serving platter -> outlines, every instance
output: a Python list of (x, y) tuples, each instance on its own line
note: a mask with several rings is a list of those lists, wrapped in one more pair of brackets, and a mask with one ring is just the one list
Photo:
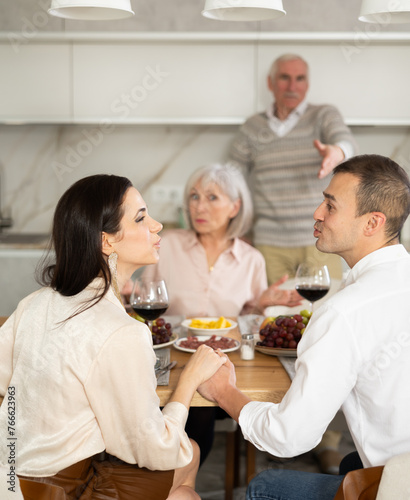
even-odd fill
[[(182, 337), (184, 338), (180, 338), (173, 344), (175, 348), (181, 351), (190, 353), (194, 353), (197, 349), (181, 346), (181, 343), (188, 340), (188, 337)], [(228, 339), (234, 341), (234, 346), (230, 348), (221, 349), (221, 351), (226, 353), (236, 351), (240, 346), (240, 342), (235, 339), (230, 338)], [(205, 342), (213, 337), (213, 335), (209, 335), (201, 336), (195, 335), (199, 342)], [(227, 339), (228, 337), (220, 336), (215, 336), (216, 341), (223, 339)]]
[(178, 335), (175, 333), (173, 333), (169, 341), (164, 343), (153, 345), (153, 349), (155, 350), (171, 346), (172, 345), (178, 340)]
[(262, 346), (255, 346), (255, 350), (264, 354), (281, 357), (297, 357), (297, 349), (281, 348), (277, 348)]

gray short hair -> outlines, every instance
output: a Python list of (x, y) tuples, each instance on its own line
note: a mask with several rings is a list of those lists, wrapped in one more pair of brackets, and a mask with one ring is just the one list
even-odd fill
[(199, 181), (203, 187), (212, 183), (216, 184), (232, 201), (241, 200), (241, 206), (238, 213), (231, 221), (227, 230), (227, 234), (228, 238), (233, 238), (245, 235), (252, 225), (253, 217), (253, 206), (250, 191), (244, 177), (238, 168), (234, 165), (229, 163), (225, 164), (214, 163), (202, 167), (197, 170), (191, 175), (186, 184), (184, 194), (184, 214), (188, 229), (193, 229), (193, 227), (189, 212), (189, 197), (192, 189)]
[(269, 73), (269, 75), (272, 81), (274, 80), (278, 71), (279, 64), (283, 62), (291, 61), (295, 60), (299, 60), (305, 63), (307, 69), (306, 74), (308, 81), (309, 79), (309, 66), (305, 59), (304, 59), (299, 55), (291, 53), (287, 53), (280, 56), (272, 63)]

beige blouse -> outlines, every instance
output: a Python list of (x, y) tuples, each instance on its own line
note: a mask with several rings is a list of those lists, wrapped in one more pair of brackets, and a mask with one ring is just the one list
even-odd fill
[(12, 403), (15, 409), (15, 436), (17, 447), (17, 473), (30, 476), (49, 476), (81, 460), (104, 450), (127, 462), (154, 470), (167, 470), (182, 467), (192, 460), (192, 447), (184, 430), (187, 414), (185, 406), (177, 402), (167, 404), (161, 412), (156, 391), (156, 380), (154, 372), (155, 357), (150, 331), (145, 325), (131, 318), (110, 289), (98, 304), (67, 321), (62, 322), (93, 296), (102, 281), (98, 278), (86, 290), (73, 297), (65, 297), (49, 288), (44, 288), (25, 298), (0, 330), (0, 396), (5, 396), (0, 412), (0, 465), (7, 465), (10, 430), (8, 409)]

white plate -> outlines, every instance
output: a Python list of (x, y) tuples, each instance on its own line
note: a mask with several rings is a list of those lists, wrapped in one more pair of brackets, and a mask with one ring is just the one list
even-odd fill
[[(174, 347), (179, 350), (185, 352), (193, 353), (197, 350), (196, 349), (188, 348), (180, 346), (181, 342), (184, 341), (188, 340), (187, 336), (182, 338), (180, 338), (174, 343)], [(231, 348), (226, 349), (222, 349), (222, 352), (232, 352), (236, 350), (240, 347), (240, 342), (235, 339), (229, 339), (233, 340), (235, 342), (235, 346)], [(195, 336), (199, 341), (204, 342), (208, 340), (213, 336), (211, 335), (207, 336)], [(229, 338), (229, 337), (220, 336), (216, 336), (216, 340), (218, 340), (222, 338)]]
[(175, 333), (174, 332), (171, 336), (171, 337), (170, 341), (161, 344), (153, 345), (153, 348), (154, 350), (163, 348), (168, 347), (175, 343), (178, 339), (178, 335)]
[(206, 322), (209, 321), (217, 321), (220, 317), (198, 317), (196, 318), (192, 318), (186, 319), (180, 324), (187, 328), (192, 332), (193, 332), (197, 335), (210, 334), (218, 334), (220, 335), (226, 333), (231, 330), (237, 327), (237, 323), (230, 319), (227, 320), (231, 323), (231, 327), (213, 329), (209, 328), (197, 328), (189, 326), (193, 320), (198, 320)]

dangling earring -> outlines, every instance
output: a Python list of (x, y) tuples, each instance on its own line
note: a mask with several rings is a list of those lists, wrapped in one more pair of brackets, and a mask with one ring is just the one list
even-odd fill
[(122, 301), (118, 286), (117, 277), (117, 266), (118, 254), (114, 251), (109, 255), (108, 260), (108, 264), (111, 274), (111, 283), (113, 287), (115, 295), (120, 301), (122, 304)]

